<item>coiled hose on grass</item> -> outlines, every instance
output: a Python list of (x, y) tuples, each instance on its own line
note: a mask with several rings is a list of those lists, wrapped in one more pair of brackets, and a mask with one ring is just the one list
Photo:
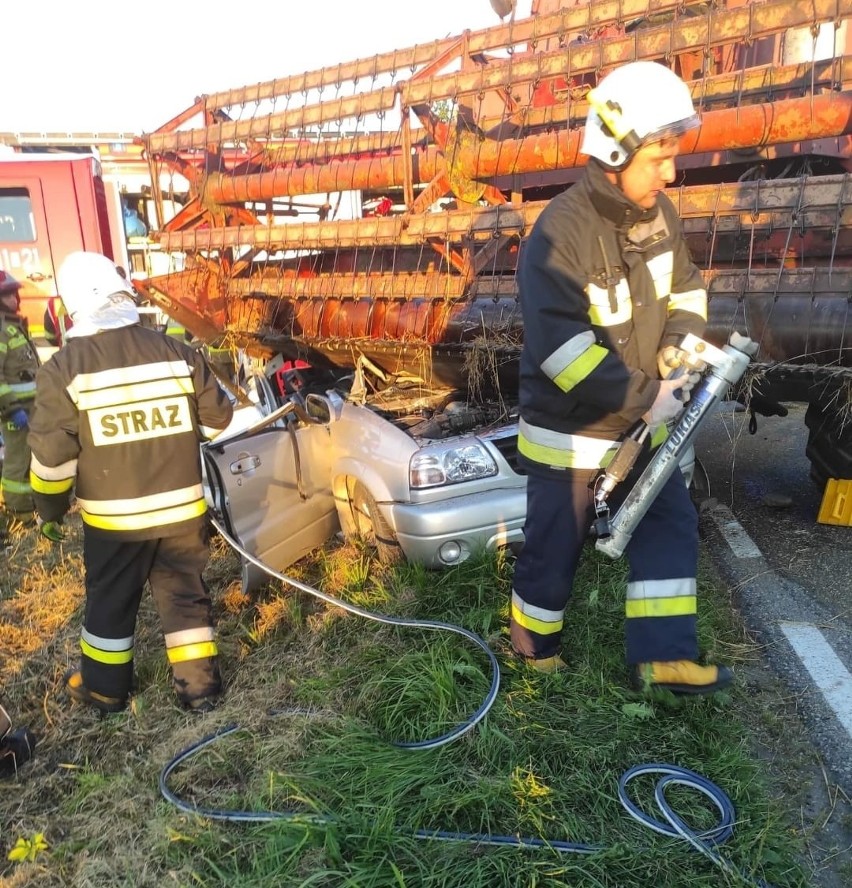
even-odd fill
[[(734, 805), (724, 791), (701, 775), (680, 766), (654, 763), (634, 766), (621, 776), (618, 787), (618, 799), (633, 818), (658, 834), (682, 839), (729, 874), (756, 888), (772, 888), (766, 881), (752, 879), (714, 849), (732, 837), (735, 817)], [(243, 557), (283, 583), (361, 617), (385, 624), (455, 633), (469, 640), (487, 655), (491, 671), (491, 683), (484, 701), (471, 716), (451, 730), (437, 737), (415, 742), (394, 741), (392, 745), (400, 748), (421, 750), (438, 748), (459, 738), (481, 721), (496, 701), (500, 678), (499, 665), (495, 655), (480, 636), (458, 625), (437, 621), (425, 621), (394, 617), (369, 611), (344, 601), (276, 571), (243, 549), (212, 516), (211, 522), (223, 539)], [(159, 788), (164, 799), (183, 812), (219, 821), (256, 823), (286, 821), (317, 825), (333, 825), (334, 818), (294, 811), (252, 811), (203, 807), (182, 799), (168, 787), (169, 777), (179, 766), (210, 745), (241, 729), (237, 723), (222, 727), (181, 751), (166, 764), (159, 777)], [(406, 833), (416, 838), (494, 846), (528, 848), (547, 848), (561, 853), (594, 854), (605, 850), (606, 846), (532, 837), (469, 833), (440, 830), (417, 830)], [(666, 797), (666, 790), (671, 784), (692, 788), (706, 797), (718, 808), (719, 820), (711, 829), (698, 834), (673, 810)], [(628, 785), (635, 777), (662, 774), (655, 786), (654, 796), (664, 820), (657, 820), (642, 811), (629, 796)], [(292, 714), (309, 714), (304, 710), (271, 711), (270, 716)]]

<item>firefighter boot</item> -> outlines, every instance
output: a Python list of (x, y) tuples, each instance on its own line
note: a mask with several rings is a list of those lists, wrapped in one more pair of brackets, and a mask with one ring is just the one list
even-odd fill
[(65, 676), (64, 681), (65, 689), (71, 699), (91, 706), (103, 713), (115, 713), (123, 711), (127, 705), (127, 700), (100, 694), (91, 690), (84, 685), (80, 669), (71, 669)]
[(569, 665), (557, 654), (550, 657), (537, 659), (524, 657), (524, 661), (528, 666), (537, 671), (547, 674), (552, 674), (567, 669)]
[(726, 666), (703, 666), (691, 660), (679, 660), (677, 661), (660, 661), (638, 664), (632, 668), (634, 688), (639, 689), (662, 688), (681, 695), (692, 695), (709, 694), (728, 686), (733, 681), (733, 672)]

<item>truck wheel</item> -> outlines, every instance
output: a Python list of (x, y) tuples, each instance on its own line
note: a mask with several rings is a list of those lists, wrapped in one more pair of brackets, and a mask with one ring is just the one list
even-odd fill
[(385, 564), (400, 564), (404, 559), (403, 552), (394, 533), (381, 514), (372, 495), (361, 483), (357, 482), (352, 494), (351, 507), (356, 535), (376, 548), (379, 561)]
[(842, 479), (852, 478), (852, 422), (848, 421), (844, 423), (836, 408), (829, 409), (816, 402), (809, 404), (804, 421), (809, 431), (806, 453), (811, 465), (810, 478), (822, 489), (829, 478)]

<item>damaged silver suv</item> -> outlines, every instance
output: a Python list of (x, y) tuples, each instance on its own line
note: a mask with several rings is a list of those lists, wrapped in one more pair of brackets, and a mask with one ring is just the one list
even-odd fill
[[(410, 560), (435, 569), (459, 564), (477, 551), (521, 545), (526, 507), (526, 479), (517, 466), (517, 412), (502, 401), (471, 400), (457, 390), (429, 388), (418, 380), (396, 380), (380, 389), (371, 389), (360, 372), (334, 378), (308, 368), (295, 385), (279, 386), (280, 374), (257, 372), (251, 380), (258, 408), (248, 424), (238, 409), (232, 429), (202, 448), (209, 500), (230, 534), (254, 557), (280, 571), (337, 534), (367, 538), (383, 561)], [(243, 558), (243, 583), (246, 591), (266, 579), (261, 569)], [(692, 452), (681, 464), (688, 481), (692, 475)]]

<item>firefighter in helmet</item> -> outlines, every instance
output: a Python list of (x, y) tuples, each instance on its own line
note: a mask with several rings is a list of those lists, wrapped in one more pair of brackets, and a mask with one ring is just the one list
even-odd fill
[(83, 524), (86, 601), (79, 667), (65, 677), (69, 697), (110, 713), (126, 707), (133, 679), (134, 630), (143, 588), (148, 582), (158, 611), (175, 690), (182, 705), (197, 713), (213, 708), (222, 689), (209, 593), (201, 575), (208, 559), (206, 504), (202, 484), (199, 444), (221, 432), (231, 420), (232, 406), (201, 355), (184, 343), (142, 326), (131, 286), (109, 259), (97, 253), (77, 252), (66, 257), (58, 272), (59, 289), (72, 323), (65, 345), (40, 368), (29, 439), (32, 450), (31, 481), (42, 528), (56, 528), (68, 508), (73, 485)]
[(0, 270), (0, 416), (3, 422), (2, 431), (5, 449), (0, 488), (5, 509), (9, 519), (9, 529), (13, 530), (33, 523), (33, 502), (29, 479), (30, 451), (27, 442), (27, 431), (36, 388), (37, 352), (27, 333), (26, 321), (20, 316), (20, 283), (8, 273)]
[[(665, 423), (678, 414), (696, 375), (666, 379), (681, 354), (677, 348), (687, 333), (703, 335), (708, 303), (702, 277), (689, 256), (675, 208), (663, 191), (674, 179), (680, 136), (699, 125), (688, 86), (664, 65), (640, 60), (613, 70), (592, 90), (581, 151), (590, 157), (580, 181), (552, 200), (536, 221), (518, 267), (518, 283), (524, 330), (520, 372), (519, 458), (528, 475), (525, 542), (514, 570), (510, 634), (514, 648), (534, 669), (549, 672), (566, 666), (558, 651), (564, 616), (578, 563), (595, 516), (590, 485), (615, 452), (620, 438), (642, 418), (653, 430), (633, 477), (637, 478), (666, 433)], [(733, 676), (727, 667), (699, 664), (696, 631), (697, 514), (679, 470), (664, 486), (637, 529), (626, 551), (629, 567), (626, 595), (626, 657), (633, 683), (688, 694), (709, 693), (728, 684)], [(617, 488), (610, 504), (616, 509), (627, 490)]]

